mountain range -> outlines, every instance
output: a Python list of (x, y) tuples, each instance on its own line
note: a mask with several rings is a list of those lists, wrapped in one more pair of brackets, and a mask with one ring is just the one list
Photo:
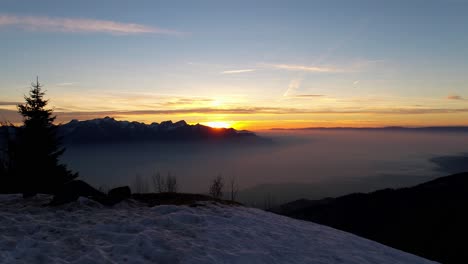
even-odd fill
[(150, 124), (140, 123), (142, 122), (118, 121), (110, 117), (95, 119), (83, 121), (73, 120), (68, 123), (59, 126), (59, 133), (64, 139), (65, 143), (103, 143), (110, 142), (114, 143), (118, 142), (139, 141), (186, 141), (209, 140), (254, 140), (259, 138), (254, 133), (247, 131), (239, 131), (232, 128), (214, 128), (200, 124), (190, 125), (183, 120), (175, 122), (169, 121), (164, 121), (160, 123), (154, 122)]
[[(177, 122), (167, 121), (159, 123), (154, 122), (149, 124), (139, 122), (121, 121), (116, 120), (110, 117), (106, 117), (83, 121), (73, 120), (65, 124), (58, 125), (58, 134), (66, 144), (106, 143), (114, 143), (144, 141), (198, 141), (202, 140), (217, 141), (221, 140), (225, 141), (260, 142), (265, 142), (269, 140), (259, 137), (255, 134), (245, 130), (236, 130), (232, 128), (214, 128), (199, 124), (191, 125), (182, 120)], [(14, 128), (2, 127), (5, 132), (8, 128), (11, 133)]]

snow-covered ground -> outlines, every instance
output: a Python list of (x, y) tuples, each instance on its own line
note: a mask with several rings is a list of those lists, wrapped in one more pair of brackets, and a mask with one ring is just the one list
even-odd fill
[(169, 206), (143, 207), (131, 202), (123, 202), (111, 208), (105, 208), (94, 202), (82, 197), (78, 202), (54, 208), (41, 206), (51, 198), (44, 195), (28, 200), (23, 200), (20, 195), (0, 195), (0, 263), (269, 263), (355, 263), (359, 264), (372, 263), (388, 264), (405, 263), (434, 263), (426, 260), (341, 231), (312, 223), (292, 219), (251, 208), (221, 206), (213, 204), (206, 204), (197, 207), (179, 206)]

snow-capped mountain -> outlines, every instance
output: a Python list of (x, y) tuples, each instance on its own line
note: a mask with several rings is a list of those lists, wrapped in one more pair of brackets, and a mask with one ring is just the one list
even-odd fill
[(255, 134), (247, 131), (240, 131), (230, 128), (213, 128), (199, 124), (193, 125), (189, 125), (183, 120), (177, 122), (167, 121), (159, 123), (154, 122), (148, 125), (140, 122), (118, 121), (113, 118), (107, 117), (96, 119), (83, 121), (73, 120), (71, 122), (59, 126), (59, 133), (64, 139), (66, 143), (85, 143), (108, 142), (118, 142), (152, 140), (201, 140), (224, 139), (259, 139)]
[(123, 202), (112, 207), (105, 207), (91, 200), (82, 197), (76, 202), (53, 208), (42, 206), (51, 199), (44, 195), (25, 200), (19, 195), (0, 195), (0, 263), (62, 263), (195, 263), (285, 263), (292, 264), (296, 263), (333, 264), (341, 263), (358, 264), (404, 264), (423, 264), (436, 263), (345, 232), (317, 224), (293, 219), (256, 209), (237, 206), (225, 206), (209, 203), (200, 203), (195, 206), (184, 206), (164, 205), (152, 207), (140, 206), (131, 200)]

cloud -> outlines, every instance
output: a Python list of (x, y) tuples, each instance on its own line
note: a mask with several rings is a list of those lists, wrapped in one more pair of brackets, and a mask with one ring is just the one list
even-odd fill
[(0, 27), (5, 27), (12, 26), (27, 30), (56, 32), (89, 33), (105, 33), (115, 35), (144, 34), (184, 35), (182, 34), (184, 33), (173, 30), (131, 23), (123, 23), (107, 20), (101, 20), (77, 18), (60, 18), (41, 16), (26, 16), (4, 15), (0, 15)]
[(449, 95), (447, 98), (447, 99), (452, 100), (468, 100), (462, 97), (463, 96), (456, 95)]
[(301, 79), (295, 79), (291, 80), (286, 91), (283, 95), (283, 97), (294, 98), (304, 99), (309, 98), (313, 98), (322, 97), (326, 95), (318, 94), (296, 94), (297, 90), (300, 88), (302, 81)]
[(333, 72), (337, 72), (340, 70), (333, 68), (327, 67), (313, 66), (301, 65), (281, 64), (270, 64), (270, 66), (277, 69), (281, 69), (293, 71), (298, 71), (313, 72), (320, 73)]
[(18, 102), (4, 101), (0, 101), (0, 106), (13, 106), (13, 105), (15, 106), (22, 103)]
[(323, 115), (332, 114), (338, 114), (342, 115), (347, 114), (360, 114), (383, 115), (391, 115), (410, 114), (414, 115), (437, 114), (468, 113), (468, 108), (459, 108), (455, 109), (443, 108), (399, 108), (363, 109), (355, 108), (329, 109), (304, 109), (296, 108), (274, 107), (247, 107), (225, 108), (213, 108), (208, 107), (204, 108), (175, 109), (167, 110), (159, 109), (153, 110), (112, 111), (100, 111), (78, 112), (56, 112), (57, 116), (62, 120), (67, 119), (83, 119), (108, 116), (119, 117), (137, 116), (144, 115), (175, 115), (206, 114), (232, 114), (239, 115), (262, 114), (274, 114), (278, 115), (297, 114), (319, 114)]
[(286, 91), (283, 95), (284, 97), (288, 97), (289, 96), (296, 91), (300, 86), (302, 82), (302, 80), (300, 79), (295, 79), (291, 80)]
[(257, 70), (253, 69), (241, 69), (239, 70), (229, 70), (221, 72), (221, 74), (237, 74), (242, 73), (253, 72)]
[(177, 99), (162, 103), (159, 105), (166, 106), (178, 106), (191, 105), (200, 103), (204, 103), (213, 102), (214, 100), (215, 99), (207, 98), (177, 98)]
[(75, 83), (69, 82), (66, 82), (62, 83), (58, 83), (55, 85), (60, 86), (70, 86), (75, 85)]
[(326, 95), (316, 94), (297, 94), (299, 95), (295, 95), (292, 97), (299, 98), (311, 98), (322, 97)]

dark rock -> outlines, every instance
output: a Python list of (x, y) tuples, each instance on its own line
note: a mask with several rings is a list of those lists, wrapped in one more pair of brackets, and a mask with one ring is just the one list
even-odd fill
[(126, 186), (122, 186), (124, 187), (119, 187), (112, 189), (108, 192), (108, 196), (109, 198), (118, 202), (127, 199), (131, 197), (131, 191), (130, 187)]
[(99, 201), (100, 198), (105, 198), (105, 194), (97, 190), (85, 182), (80, 180), (73, 180), (63, 185), (55, 194), (52, 201), (51, 201), (50, 205), (60, 205), (76, 201), (80, 196), (85, 197), (91, 198)]

